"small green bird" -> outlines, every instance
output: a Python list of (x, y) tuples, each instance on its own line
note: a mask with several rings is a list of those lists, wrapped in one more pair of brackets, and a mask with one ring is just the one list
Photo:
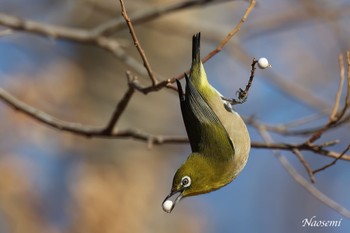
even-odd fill
[[(162, 206), (164, 211), (170, 213), (178, 202), (184, 197), (192, 196), (207, 193), (218, 189), (228, 184), (237, 177), (246, 164), (250, 149), (250, 137), (246, 125), (242, 119), (232, 108), (231, 104), (222, 100), (221, 95), (208, 81), (203, 65), (200, 59), (200, 33), (193, 36), (192, 47), (192, 64), (189, 77), (185, 74), (186, 86), (185, 96), (181, 84), (177, 79), (178, 92), (183, 119), (189, 140), (192, 152), (184, 163), (177, 171), (174, 176), (170, 194), (164, 200)], [(179, 192), (179, 194), (173, 202), (170, 198)]]

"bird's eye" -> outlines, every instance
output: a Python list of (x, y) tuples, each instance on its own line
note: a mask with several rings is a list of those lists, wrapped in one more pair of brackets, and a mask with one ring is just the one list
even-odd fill
[(188, 188), (191, 184), (191, 178), (188, 176), (184, 176), (181, 180), (181, 185), (186, 188), (187, 186)]

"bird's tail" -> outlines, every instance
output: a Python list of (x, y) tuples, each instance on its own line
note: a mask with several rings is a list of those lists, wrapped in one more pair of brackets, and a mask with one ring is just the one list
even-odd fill
[(192, 43), (192, 64), (198, 64), (200, 61), (200, 34), (201, 36), (200, 32), (198, 33), (194, 35), (193, 34)]

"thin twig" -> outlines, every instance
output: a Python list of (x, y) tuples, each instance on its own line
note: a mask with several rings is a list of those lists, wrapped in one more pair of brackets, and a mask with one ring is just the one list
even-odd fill
[(297, 172), (284, 156), (281, 154), (276, 154), (276, 156), (281, 164), (297, 183), (298, 183), (317, 199), (337, 212), (347, 218), (350, 218), (350, 211), (326, 195), (314, 186), (307, 182), (307, 180)]
[(345, 101), (345, 105), (347, 108), (350, 104), (350, 51), (348, 50), (346, 54), (347, 54), (347, 91), (345, 99), (346, 103)]
[[(151, 21), (178, 11), (184, 10), (199, 6), (205, 6), (211, 4), (216, 4), (235, 0), (187, 0), (185, 1), (180, 1), (172, 2), (160, 5), (153, 6), (148, 9), (143, 9), (137, 12), (131, 14), (130, 18), (132, 18), (134, 26), (149, 22)], [(122, 18), (114, 19), (105, 22), (95, 27), (93, 30), (96, 34), (107, 35), (114, 33), (127, 28), (127, 26), (124, 22), (126, 21)]]
[(247, 99), (248, 93), (253, 81), (256, 68), (256, 64), (259, 62), (254, 58), (251, 65), (251, 74), (248, 82), (244, 90), (240, 88), (239, 89), (236, 94), (237, 94), (238, 98), (236, 101), (236, 99), (232, 99), (224, 97), (222, 97), (222, 99), (227, 101), (230, 102), (231, 105), (241, 104), (245, 102)]
[[(303, 187), (311, 194), (323, 203), (331, 208), (337, 212), (348, 218), (350, 218), (350, 211), (345, 208), (341, 205), (336, 202), (332, 199), (327, 196), (319, 190), (314, 186), (306, 181), (306, 180), (303, 176), (299, 174), (283, 155), (277, 150), (273, 150), (273, 152), (276, 157), (285, 169), (293, 179)], [(270, 135), (267, 131), (260, 127), (259, 132), (259, 133), (266, 143), (273, 143), (272, 137)]]
[[(280, 89), (283, 93), (299, 101), (300, 103), (308, 105), (317, 110), (325, 114), (328, 113), (329, 108), (329, 104), (324, 100), (320, 97), (316, 95), (308, 88), (304, 85), (302, 85), (298, 82), (293, 81), (285, 78), (281, 75), (277, 73), (272, 69), (270, 69), (267, 75), (263, 76), (266, 81)], [(241, 61), (242, 65), (248, 69), (248, 65), (252, 57), (254, 57), (250, 52), (239, 43), (232, 41), (232, 46), (227, 47), (228, 52), (232, 53), (236, 57)]]
[[(304, 7), (300, 8), (300, 4), (295, 4), (286, 10), (272, 14), (263, 18), (260, 18), (254, 22), (253, 26), (249, 28), (251, 30), (246, 30), (241, 36), (243, 41), (250, 40), (256, 38), (260, 38), (266, 35), (273, 35), (276, 33), (280, 33), (284, 31), (290, 30), (306, 23), (307, 22), (320, 22), (320, 20), (328, 22), (337, 21), (344, 17), (348, 17), (350, 10), (350, 6), (344, 4), (337, 6), (327, 6), (317, 10), (317, 14), (311, 14), (307, 11), (305, 11)], [(320, 6), (320, 4), (316, 4), (314, 5)], [(304, 2), (309, 2), (307, 1), (301, 1)]]
[(143, 63), (151, 80), (152, 84), (152, 86), (155, 86), (157, 83), (158, 82), (154, 75), (145, 53), (137, 37), (133, 26), (131, 20), (128, 15), (126, 10), (124, 1), (122, 0), (120, 0), (120, 4), (122, 9), (121, 12), (121, 13), (125, 20), (127, 24), (131, 35), (134, 42), (135, 47), (136, 47), (143, 61)]
[(344, 85), (345, 77), (344, 61), (343, 54), (339, 54), (339, 59), (338, 57), (339, 62), (340, 78), (338, 90), (336, 96), (335, 102), (331, 113), (330, 116), (330, 121), (336, 121), (337, 119), (337, 117), (336, 117), (339, 107), (342, 90)]
[(240, 31), (241, 27), (243, 24), (247, 19), (249, 15), (255, 6), (256, 4), (256, 0), (250, 0), (250, 3), (243, 16), (240, 21), (235, 27), (221, 42), (217, 47), (204, 58), (202, 60), (203, 64), (204, 63), (210, 59), (222, 50), (225, 45), (229, 42), (232, 37)]
[[(174, 81), (172, 79), (168, 79), (158, 82), (157, 84), (153, 86), (148, 86), (144, 87), (142, 86), (138, 83), (132, 83), (135, 89), (144, 94), (149, 94), (147, 93), (158, 91), (163, 88), (166, 87), (167, 87), (173, 90), (173, 86), (170, 84)], [(175, 90), (177, 91), (177, 89), (174, 89)]]
[(336, 124), (344, 117), (349, 105), (349, 103), (348, 99), (350, 95), (350, 78), (347, 79), (347, 87), (345, 101), (344, 105), (340, 111), (338, 111), (339, 107), (339, 102), (337, 101), (338, 95), (341, 95), (342, 89), (343, 84), (342, 83), (345, 78), (344, 75), (344, 67), (343, 56), (341, 55), (339, 56), (340, 72), (340, 82), (339, 87), (337, 93), (336, 101), (335, 103), (328, 122), (325, 126), (318, 131), (316, 132), (309, 138), (308, 143), (312, 143), (321, 137), (323, 133)]
[(128, 80), (128, 89), (125, 93), (123, 97), (118, 103), (114, 113), (113, 113), (109, 122), (103, 132), (107, 134), (111, 134), (112, 133), (114, 128), (120, 117), (124, 111), (128, 104), (130, 100), (133, 95), (135, 90), (132, 84), (134, 81), (132, 77), (130, 72), (126, 72), (126, 73)]
[[(327, 157), (334, 158), (334, 159), (340, 156), (340, 153), (324, 149), (324, 145), (315, 145), (307, 143), (295, 144), (283, 143), (279, 143), (269, 144), (258, 142), (252, 142), (252, 147), (262, 149), (276, 149), (281, 150), (292, 151), (293, 149), (297, 149), (301, 151), (309, 151), (319, 155), (322, 155)], [(350, 155), (345, 154), (347, 155), (342, 156), (341, 159), (344, 160), (350, 161)], [(263, 128), (263, 126), (262, 126), (258, 128)]]
[(151, 140), (153, 143), (158, 145), (163, 144), (184, 143), (188, 143), (187, 137), (176, 136), (158, 135), (151, 134), (137, 129), (124, 129), (122, 130), (116, 129), (112, 132), (113, 131), (106, 130), (106, 126), (100, 127), (85, 125), (78, 123), (69, 122), (58, 119), (50, 115), (35, 108), (20, 101), (2, 89), (0, 87), (0, 99), (1, 99), (10, 106), (19, 111), (27, 115), (32, 119), (56, 129), (72, 133), (81, 136), (93, 138), (106, 138), (113, 139), (130, 138), (146, 142)]
[[(229, 33), (220, 43), (215, 49), (210, 52), (201, 60), (203, 64), (205, 63), (221, 51), (224, 47), (230, 40), (233, 36), (239, 32), (243, 24), (247, 19), (249, 15), (255, 6), (256, 4), (256, 0), (250, 0), (249, 6), (247, 8), (244, 14), (240, 20), (240, 21)], [(184, 73), (188, 74), (190, 71), (191, 70), (186, 70), (188, 71), (183, 72), (175, 77), (171, 79), (169, 79), (167, 85), (169, 86), (170, 83), (174, 83), (177, 79), (181, 79), (184, 78)]]
[(309, 176), (311, 182), (314, 183), (316, 182), (316, 180), (311, 169), (311, 168), (307, 162), (304, 158), (299, 149), (294, 148), (293, 150), (292, 148), (292, 151), (297, 157), (301, 163), (305, 168), (307, 172), (307, 173)]
[(334, 165), (335, 165), (336, 162), (340, 159), (348, 152), (350, 148), (350, 143), (341, 154), (330, 163), (320, 168), (313, 170), (312, 173), (315, 174), (328, 168)]
[(13, 15), (2, 13), (0, 13), (0, 25), (13, 29), (13, 30), (24, 31), (37, 34), (44, 35), (51, 38), (55, 38), (71, 40), (79, 42), (88, 42), (92, 43), (96, 39), (95, 36), (89, 33), (85, 30), (77, 28), (71, 28), (53, 25), (41, 23), (34, 21), (13, 16)]
[(256, 68), (256, 64), (259, 62), (254, 58), (253, 57), (253, 61), (251, 65), (251, 72), (249, 80), (244, 90), (243, 91), (241, 90), (239, 98), (246, 98), (247, 95), (251, 86), (253, 81)]
[[(223, 48), (234, 35), (239, 32), (239, 31), (241, 27), (248, 17), (250, 13), (254, 7), (256, 3), (256, 0), (251, 0), (249, 5), (246, 10), (240, 21), (235, 27), (220, 43), (216, 48), (205, 56), (206, 57), (202, 59), (203, 64), (213, 57), (223, 49)], [(154, 91), (157, 91), (162, 88), (166, 87), (174, 90), (178, 90), (171, 84), (174, 83), (177, 79), (181, 79), (184, 78), (184, 73), (185, 73), (189, 74), (190, 70), (186, 70), (188, 71), (183, 72), (175, 77), (158, 82), (157, 84), (153, 86), (143, 87), (138, 86), (136, 89), (140, 91), (145, 94), (147, 94)]]
[[(260, 122), (258, 122), (257, 124), (256, 119), (247, 118), (246, 123), (255, 127), (255, 125), (261, 125), (263, 124), (267, 131), (277, 133), (281, 135), (288, 136), (306, 136), (314, 133), (324, 127), (324, 125), (319, 126), (315, 127), (308, 128), (302, 129), (290, 129), (287, 122), (287, 125), (283, 124), (271, 125)], [(333, 128), (337, 125), (334, 125), (334, 126), (330, 128)], [(305, 124), (307, 123), (305, 120)]]
[(313, 114), (306, 116), (304, 116), (295, 120), (288, 122), (285, 124), (283, 125), (287, 128), (292, 128), (299, 127), (303, 125), (305, 125), (316, 120), (318, 120), (322, 118), (324, 116), (320, 113), (313, 113)]
[(138, 61), (131, 56), (128, 55), (119, 42), (115, 39), (111, 37), (107, 37), (100, 34), (97, 34), (92, 31), (77, 28), (73, 28), (65, 27), (42, 23), (30, 20), (24, 19), (19, 18), (8, 14), (0, 13), (0, 24), (13, 30), (21, 31), (51, 38), (52, 39), (58, 39), (72, 41), (81, 44), (91, 45), (105, 50), (120, 60), (125, 64), (134, 70), (138, 73), (142, 75), (147, 75), (147, 72), (145, 72), (144, 66)]
[[(310, 117), (309, 119), (303, 118), (298, 119), (294, 122), (284, 124), (270, 125), (262, 122), (258, 122), (254, 117), (250, 117), (248, 118), (244, 118), (246, 124), (256, 127), (258, 125), (264, 125), (267, 131), (276, 133), (285, 136), (307, 136), (313, 134), (318, 131), (319, 131), (324, 128), (324, 124), (319, 126), (301, 129), (291, 129), (291, 127), (295, 127), (299, 125), (306, 124), (310, 122), (310, 120), (315, 119)], [(327, 131), (329, 131), (338, 127), (340, 127), (345, 123), (350, 121), (350, 114), (347, 114), (340, 120), (332, 125), (328, 127)]]

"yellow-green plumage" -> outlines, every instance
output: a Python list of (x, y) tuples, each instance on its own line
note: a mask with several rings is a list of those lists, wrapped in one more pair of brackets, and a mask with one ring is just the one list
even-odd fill
[[(180, 194), (175, 201), (175, 204), (166, 212), (171, 212), (177, 202), (183, 197), (196, 195), (210, 192), (220, 188), (228, 184), (238, 175), (245, 165), (248, 158), (250, 147), (250, 138), (245, 124), (239, 115), (235, 112), (222, 99), (218, 91), (209, 84), (202, 62), (200, 60), (200, 34), (193, 35), (192, 64), (189, 77), (185, 74), (186, 82), (185, 96), (182, 89), (181, 83), (177, 81), (182, 114), (192, 151), (185, 163), (177, 170), (174, 177), (171, 192), (165, 200), (166, 201), (174, 194), (179, 192)], [(189, 180), (190, 184), (184, 184)], [(186, 182), (182, 180), (186, 177)]]

